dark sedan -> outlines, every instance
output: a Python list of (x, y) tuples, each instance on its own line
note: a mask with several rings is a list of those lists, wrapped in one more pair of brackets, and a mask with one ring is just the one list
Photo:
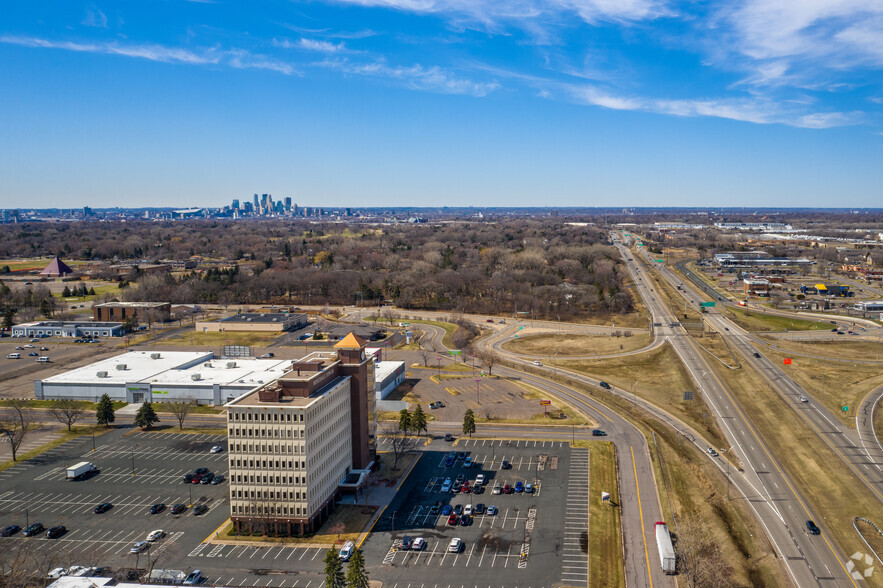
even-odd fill
[(172, 508), (170, 512), (174, 515), (177, 515), (182, 513), (186, 511), (187, 507), (186, 505), (182, 504), (175, 504)]
[(157, 514), (161, 512), (165, 509), (165, 504), (160, 503), (152, 506), (149, 511), (150, 514)]
[(105, 502), (95, 507), (94, 512), (96, 514), (101, 514), (106, 512), (111, 509), (113, 505), (111, 503)]
[(6, 527), (0, 531), (0, 537), (9, 537), (21, 530), (21, 527), (17, 525), (11, 525)]
[(66, 533), (67, 529), (63, 526), (56, 526), (49, 529), (46, 535), (47, 538), (53, 539), (61, 536)]

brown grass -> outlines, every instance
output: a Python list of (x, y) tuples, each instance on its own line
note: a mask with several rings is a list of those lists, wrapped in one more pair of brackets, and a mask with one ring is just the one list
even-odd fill
[[(612, 504), (620, 504), (615, 446), (608, 442), (594, 442), (589, 445), (589, 504), (588, 541), (590, 586), (625, 587), (622, 546), (621, 510)], [(601, 491), (609, 492), (611, 502), (601, 502)]]
[(648, 346), (652, 340), (649, 334), (644, 333), (627, 337), (579, 335), (548, 334), (530, 335), (507, 341), (501, 346), (507, 351), (528, 355), (554, 357), (602, 355), (632, 351)]

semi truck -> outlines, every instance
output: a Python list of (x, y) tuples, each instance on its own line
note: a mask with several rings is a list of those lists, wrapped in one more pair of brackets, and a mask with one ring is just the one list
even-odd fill
[(655, 529), (657, 545), (661, 562), (662, 571), (667, 574), (671, 575), (676, 573), (676, 559), (669, 531), (665, 522), (656, 522)]
[(98, 471), (98, 468), (90, 462), (86, 461), (75, 464), (67, 468), (66, 473), (67, 480), (78, 480), (91, 473)]

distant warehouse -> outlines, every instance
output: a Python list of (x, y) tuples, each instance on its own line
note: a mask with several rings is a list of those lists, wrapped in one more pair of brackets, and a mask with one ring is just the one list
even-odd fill
[(200, 321), (195, 323), (195, 330), (205, 332), (243, 331), (248, 332), (281, 332), (297, 329), (307, 324), (307, 315), (291, 313), (241, 313), (236, 315), (215, 321)]
[(266, 360), (246, 358), (217, 359), (212, 352), (131, 351), (107, 359), (35, 382), (35, 397), (39, 399), (70, 399), (94, 401), (106, 393), (112, 400), (132, 403), (176, 401), (186, 400), (211, 405), (221, 405), (250, 390), (276, 380), (291, 369), (292, 360)]
[(35, 337), (49, 336), (97, 338), (104, 337), (119, 337), (125, 334), (124, 324), (117, 322), (90, 322), (52, 321), (41, 321), (21, 324), (12, 327), (12, 336)]
[(143, 322), (164, 322), (169, 320), (171, 311), (171, 304), (167, 302), (109, 302), (93, 306), (93, 318), (97, 321), (124, 321), (128, 318), (133, 317)]

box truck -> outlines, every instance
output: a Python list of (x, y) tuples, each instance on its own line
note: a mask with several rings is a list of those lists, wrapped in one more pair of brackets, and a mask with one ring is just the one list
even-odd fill
[(84, 461), (67, 468), (67, 474), (66, 476), (68, 480), (77, 480), (91, 473), (99, 471), (97, 470), (99, 469), (90, 462)]
[(676, 559), (667, 525), (663, 522), (656, 522), (655, 527), (657, 545), (660, 557), (663, 572), (670, 575), (676, 573)]

